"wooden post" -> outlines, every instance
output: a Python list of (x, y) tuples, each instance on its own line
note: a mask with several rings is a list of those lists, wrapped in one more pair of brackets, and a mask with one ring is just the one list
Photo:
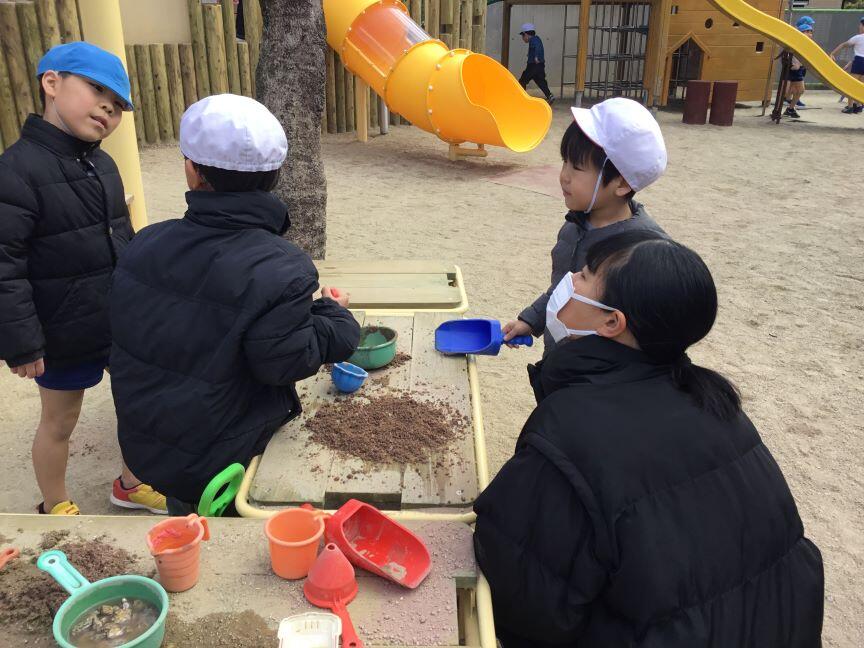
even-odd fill
[(181, 65), (181, 76), (183, 85), (184, 103), (184, 109), (188, 107), (199, 100), (195, 73), (194, 46), (190, 43), (181, 43), (178, 48)]
[(462, 0), (452, 0), (451, 26), (452, 40), (452, 46), (454, 49), (460, 47), (461, 37), (461, 16)]
[(0, 50), (0, 139), (2, 139), (2, 147), (8, 148), (19, 138), (19, 127), (18, 118), (16, 112), (16, 103), (12, 91), (12, 86), (6, 60), (2, 50)]
[(191, 36), (194, 55), (194, 62), (197, 92), (198, 98), (203, 98), (211, 94), (208, 65), (208, 57), (204, 29), (202, 7), (199, 0), (187, 0)]
[(50, 48), (61, 43), (61, 38), (55, 0), (36, 0), (36, 8), (40, 31), (43, 51), (47, 52)]
[(164, 143), (175, 138), (171, 106), (164, 46), (160, 44), (149, 44), (157, 113), (160, 138)]
[(467, 49), (471, 49), (472, 45), (473, 2), (473, 0), (461, 0), (460, 43), (460, 47)]
[(410, 16), (413, 21), (419, 25), (421, 24), (422, 20), (422, 4), (421, 0), (409, 0), (404, 3), (408, 6)]
[(326, 101), (327, 123), (327, 132), (332, 134), (337, 132), (337, 127), (336, 86), (336, 56), (334, 51), (328, 47), (326, 53)]
[(136, 138), (139, 144), (143, 143), (145, 130), (144, 123), (144, 118), (142, 110), (142, 100), (138, 76), (138, 67), (133, 45), (125, 45), (126, 60), (132, 96), (132, 101), (135, 107), (133, 114), (135, 124)]
[(8, 3), (0, 3), (0, 48), (5, 55), (13, 94), (15, 98), (18, 124), (23, 126), (28, 114), (35, 112), (35, 104), (26, 63), (25, 52), (19, 27), (15, 5)]
[(241, 91), (242, 95), (249, 97), (253, 97), (253, 91), (252, 84), (250, 63), (249, 44), (245, 41), (238, 41), (236, 44), (238, 59), (240, 82)]
[(346, 131), (345, 89), (345, 82), (346, 72), (340, 57), (335, 57), (335, 96), (336, 116), (337, 132), (342, 133)]
[(378, 94), (370, 90), (369, 95), (369, 119), (370, 127), (377, 128), (379, 124), (378, 113)]
[(440, 38), (441, 15), (440, 11), (441, 7), (441, 0), (427, 0), (426, 11), (426, 31), (434, 38)]
[(652, 7), (651, 14), (657, 13), (658, 19), (655, 26), (656, 31), (656, 47), (651, 60), (645, 60), (645, 75), (653, 81), (649, 90), (650, 104), (655, 107), (658, 103), (665, 106), (666, 76), (665, 72), (667, 59), (666, 52), (672, 1), (668, 0), (658, 0)]
[(345, 72), (345, 100), (346, 122), (346, 131), (350, 132), (355, 130), (356, 126), (355, 121), (355, 101), (354, 80), (354, 76), (346, 67)]
[(575, 105), (580, 108), (584, 91), (587, 66), (587, 56), (589, 40), (589, 30), (590, 20), (591, 0), (582, 0), (580, 7), (575, 78)]
[(224, 29), (225, 52), (228, 76), (228, 81), (230, 92), (234, 94), (242, 94), (240, 78), (238, 54), (236, 46), (237, 39), (236, 32), (236, 17), (234, 11), (233, 0), (221, 0), (223, 31)]
[(168, 85), (173, 129), (176, 137), (179, 139), (181, 117), (185, 109), (184, 94), (179, 53), (179, 49), (177, 44), (165, 44), (164, 49), (164, 54), (166, 61)]
[(57, 0), (58, 17), (62, 41), (65, 43), (82, 40), (80, 26), (78, 16), (76, 0)]
[(486, 0), (474, 0), (474, 13), (472, 41), (472, 47), (475, 52), (481, 53), (485, 53), (486, 47), (487, 11), (487, 5)]
[(227, 93), (229, 89), (227, 66), (225, 56), (225, 44), (221, 8), (215, 5), (202, 5), (204, 21), (204, 29), (207, 48), (207, 57), (209, 72), (211, 94), (218, 94)]
[[(43, 54), (35, 4), (30, 2), (16, 4), (19, 25), (26, 56), (28, 76), (30, 80), (32, 95), (34, 99), (34, 104), (37, 104), (39, 95), (39, 82), (36, 75), (39, 60)], [(35, 105), (37, 112), (41, 112), (41, 106)]]
[(506, 0), (504, 0), (502, 11), (502, 31), (501, 54), (501, 63), (504, 68), (509, 68), (509, 49), (510, 43), (511, 15), (512, 5)]
[(356, 80), (355, 97), (356, 122), (357, 138), (360, 142), (368, 142), (369, 116), (369, 87), (359, 76)]
[(149, 47), (145, 45), (134, 45), (134, 50), (138, 71), (139, 84), (141, 95), (141, 105), (136, 106), (137, 110), (143, 110), (145, 139), (149, 143), (157, 143), (159, 139), (159, 128), (154, 87), (153, 74)]
[(260, 48), (263, 32), (262, 15), (259, 0), (243, 0), (244, 16), (245, 38), (249, 44), (250, 52), (250, 61), (251, 75), (254, 89), (258, 63), (260, 56)]

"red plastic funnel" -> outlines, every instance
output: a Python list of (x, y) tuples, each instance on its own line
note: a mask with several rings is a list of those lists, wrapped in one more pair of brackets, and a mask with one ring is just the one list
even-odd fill
[(318, 607), (331, 609), (342, 621), (342, 648), (363, 648), (364, 643), (358, 638), (346, 606), (356, 597), (358, 589), (353, 566), (335, 544), (327, 544), (314, 563), (304, 584), (304, 593), (308, 601)]
[(354, 565), (411, 589), (416, 588), (431, 571), (431, 559), (427, 547), (415, 534), (368, 504), (351, 498), (326, 523), (326, 537), (328, 541), (336, 544)]

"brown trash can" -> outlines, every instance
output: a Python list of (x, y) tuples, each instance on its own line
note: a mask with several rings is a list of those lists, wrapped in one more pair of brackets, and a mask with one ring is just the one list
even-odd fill
[(713, 125), (724, 126), (732, 126), (737, 95), (738, 81), (716, 81), (713, 85), (713, 89), (710, 114), (709, 123)]
[(711, 82), (700, 80), (689, 80), (687, 83), (686, 93), (683, 111), (683, 123), (687, 124), (700, 125), (705, 124), (708, 116), (709, 97), (711, 90)]

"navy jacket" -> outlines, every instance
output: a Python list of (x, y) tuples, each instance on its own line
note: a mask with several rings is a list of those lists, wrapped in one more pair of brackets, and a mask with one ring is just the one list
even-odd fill
[(529, 39), (528, 58), (528, 63), (529, 65), (538, 63), (543, 65), (545, 62), (545, 58), (543, 42), (539, 36), (535, 35)]
[(671, 381), (671, 366), (658, 364), (639, 351), (600, 337), (590, 336), (558, 345), (532, 374), (539, 403), (522, 430), (514, 455), (476, 501), (476, 558), (491, 586), (497, 630), (505, 648), (564, 646), (576, 648), (819, 648), (822, 625), (824, 578), (820, 552), (804, 535), (803, 526), (781, 470), (745, 414), (726, 422), (704, 411)]
[(121, 179), (114, 160), (99, 148), (99, 143), (84, 142), (60, 130), (37, 115), (29, 115), (23, 127), (20, 138), (0, 156), (0, 357), (12, 367), (44, 358), (48, 368), (78, 364), (108, 356), (111, 342), (107, 306), (111, 276), (117, 257), (133, 235)]
[(349, 311), (330, 299), (312, 300), (318, 285), (316, 268), (307, 254), (281, 236), (289, 225), (285, 205), (272, 194), (264, 192), (228, 193), (188, 192), (186, 217), (145, 227), (128, 248), (117, 268), (111, 294), (110, 315), (115, 334), (111, 357), (111, 380), (118, 421), (118, 435), (124, 459), (136, 476), (163, 493), (186, 502), (196, 502), (209, 480), (233, 461), (245, 464), (263, 451), (275, 431), (302, 411), (293, 383), (316, 373), (322, 364), (346, 360), (359, 342), (359, 326)]

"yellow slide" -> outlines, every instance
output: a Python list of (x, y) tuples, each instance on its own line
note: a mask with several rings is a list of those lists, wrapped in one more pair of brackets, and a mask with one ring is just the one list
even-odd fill
[(791, 50), (827, 83), (844, 96), (851, 97), (857, 102), (864, 103), (864, 84), (840, 68), (818, 44), (792, 26), (778, 19), (765, 14), (742, 0), (709, 0), (717, 9), (734, 20), (764, 35), (787, 49)]
[(506, 147), (516, 152), (530, 151), (543, 140), (551, 124), (552, 111), (546, 101), (528, 96), (510, 72), (492, 58), (463, 49), (449, 50), (443, 42), (432, 38), (411, 19), (405, 6), (397, 0), (323, 0), (328, 44), (340, 55), (346, 67), (361, 78), (383, 98), (389, 108), (418, 127), (452, 144), (465, 142)]

